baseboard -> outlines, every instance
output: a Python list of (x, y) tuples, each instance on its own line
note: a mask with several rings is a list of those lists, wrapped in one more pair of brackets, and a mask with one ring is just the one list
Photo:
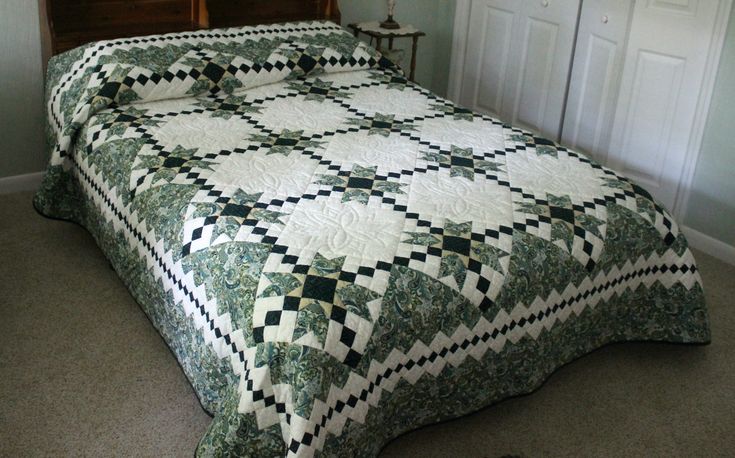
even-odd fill
[(707, 254), (730, 264), (735, 265), (735, 247), (689, 227), (685, 226), (680, 227), (689, 242), (690, 246)]
[(39, 187), (45, 172), (36, 172), (27, 174), (11, 176), (10, 177), (0, 178), (0, 194), (5, 194), (26, 191), (35, 191)]

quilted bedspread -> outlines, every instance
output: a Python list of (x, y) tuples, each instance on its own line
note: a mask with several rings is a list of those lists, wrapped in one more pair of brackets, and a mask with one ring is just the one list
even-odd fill
[(466, 110), (410, 82), (380, 54), (331, 23), (314, 22), (195, 32), (94, 43), (56, 57), (50, 63), (47, 90), (50, 166), (34, 204), (43, 214), (84, 224), (177, 357), (201, 401), (214, 418), (196, 453), (203, 456), (376, 456), (387, 440), (418, 426), (468, 413), (507, 397), (532, 391), (558, 367), (609, 342), (639, 340), (704, 343), (710, 336), (700, 277), (691, 252), (671, 216), (641, 187), (579, 153), (489, 117)]

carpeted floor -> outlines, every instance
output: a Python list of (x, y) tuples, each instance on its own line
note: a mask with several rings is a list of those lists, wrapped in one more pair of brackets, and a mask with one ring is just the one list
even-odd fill
[[(29, 193), (0, 196), (0, 405), (0, 456), (132, 456), (190, 456), (210, 421), (169, 350), (113, 272), (87, 232), (74, 224), (43, 219), (32, 210)], [(503, 402), (464, 418), (419, 430), (399, 438), (384, 448), (384, 457), (617, 456), (735, 456), (735, 267), (696, 252), (705, 284), (712, 324), (713, 344), (703, 347), (650, 344), (624, 344), (606, 347), (561, 369), (535, 394)]]

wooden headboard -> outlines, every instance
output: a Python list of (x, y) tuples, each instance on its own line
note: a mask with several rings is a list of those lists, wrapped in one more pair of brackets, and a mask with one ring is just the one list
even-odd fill
[(44, 58), (86, 43), (99, 40), (209, 28), (226, 27), (290, 21), (327, 19), (340, 23), (340, 13), (337, 0), (39, 0), (42, 24), (42, 35), (44, 39)]

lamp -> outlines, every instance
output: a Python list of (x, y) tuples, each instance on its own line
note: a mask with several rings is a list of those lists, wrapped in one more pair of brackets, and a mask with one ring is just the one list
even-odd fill
[(388, 29), (399, 29), (400, 27), (399, 23), (396, 22), (393, 18), (396, 2), (395, 0), (387, 0), (388, 8), (388, 16), (386, 20), (380, 23), (381, 28)]

